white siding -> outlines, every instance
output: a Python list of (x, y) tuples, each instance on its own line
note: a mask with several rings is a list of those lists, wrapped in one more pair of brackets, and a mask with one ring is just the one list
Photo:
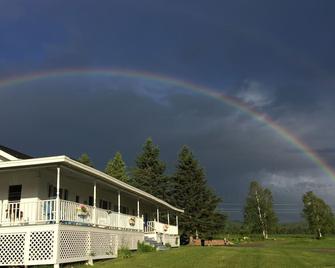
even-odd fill
[(21, 200), (35, 200), (38, 196), (38, 188), (39, 176), (38, 171), (28, 170), (23, 170), (21, 171), (9, 171), (0, 173), (0, 200), (8, 200), (8, 190), (10, 185), (17, 185), (22, 184), (22, 189)]

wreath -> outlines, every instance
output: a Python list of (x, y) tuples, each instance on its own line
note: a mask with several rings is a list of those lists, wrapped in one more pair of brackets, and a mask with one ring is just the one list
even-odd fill
[(130, 217), (129, 220), (129, 225), (131, 226), (135, 226), (136, 221), (135, 217)]

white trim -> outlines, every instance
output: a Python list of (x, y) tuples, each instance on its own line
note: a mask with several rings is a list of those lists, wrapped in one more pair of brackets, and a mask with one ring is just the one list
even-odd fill
[(162, 200), (156, 197), (130, 185), (114, 178), (100, 171), (88, 166), (78, 162), (68, 157), (63, 155), (64, 156), (57, 156), (49, 157), (37, 158), (22, 160), (17, 160), (4, 162), (0, 162), (0, 169), (6, 169), (20, 167), (40, 166), (54, 164), (62, 164), (75, 169), (79, 169), (80, 171), (85, 172), (109, 183), (111, 183), (123, 190), (126, 190), (137, 194), (152, 201), (156, 202), (160, 204), (177, 212), (183, 213), (185, 210), (177, 208)]
[(93, 223), (95, 226), (96, 222), (96, 210), (97, 204), (96, 206), (97, 192), (97, 184), (95, 180), (94, 184), (93, 193)]
[(11, 161), (15, 160), (19, 160), (19, 159), (10, 154), (9, 154), (6, 152), (2, 150), (0, 150), (0, 156), (6, 159), (7, 160)]
[(58, 224), (60, 221), (60, 167), (57, 167), (57, 183), (56, 200), (56, 223)]

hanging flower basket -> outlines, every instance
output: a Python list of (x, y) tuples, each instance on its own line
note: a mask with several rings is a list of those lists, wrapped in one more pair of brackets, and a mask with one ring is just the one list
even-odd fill
[(85, 205), (81, 204), (82, 205), (79, 205), (76, 209), (79, 217), (85, 217), (89, 216), (89, 212), (87, 207)]

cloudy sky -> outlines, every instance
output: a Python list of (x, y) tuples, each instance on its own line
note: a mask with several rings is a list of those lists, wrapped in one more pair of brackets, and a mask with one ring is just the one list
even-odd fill
[[(282, 1), (205, 1), (123, 0), (101, 1), (8, 1), (0, 1), (0, 81), (31, 74), (68, 69), (120, 69), (153, 73), (184, 81), (188, 81), (205, 88), (210, 87), (223, 94), (238, 98), (257, 111), (267, 115), (311, 148), (331, 166), (335, 168), (335, 58), (334, 1)], [(210, 184), (224, 200), (223, 208), (236, 220), (240, 217), (249, 182), (255, 178), (273, 191), (275, 206), (282, 220), (298, 220), (300, 216), (301, 196), (306, 190), (313, 190), (335, 208), (335, 181), (298, 148), (268, 126), (249, 115), (218, 100), (168, 82), (140, 77), (113, 76), (94, 73), (83, 75), (74, 73), (64, 76), (56, 76), (0, 86), (0, 143), (34, 156), (44, 156), (64, 154), (77, 158), (82, 152), (87, 152), (98, 168), (103, 169), (107, 160), (120, 150), (129, 167), (134, 166), (134, 160), (146, 138), (150, 136), (160, 146), (162, 158), (168, 165), (168, 172), (173, 172), (179, 148), (184, 144), (189, 145), (205, 169)]]

